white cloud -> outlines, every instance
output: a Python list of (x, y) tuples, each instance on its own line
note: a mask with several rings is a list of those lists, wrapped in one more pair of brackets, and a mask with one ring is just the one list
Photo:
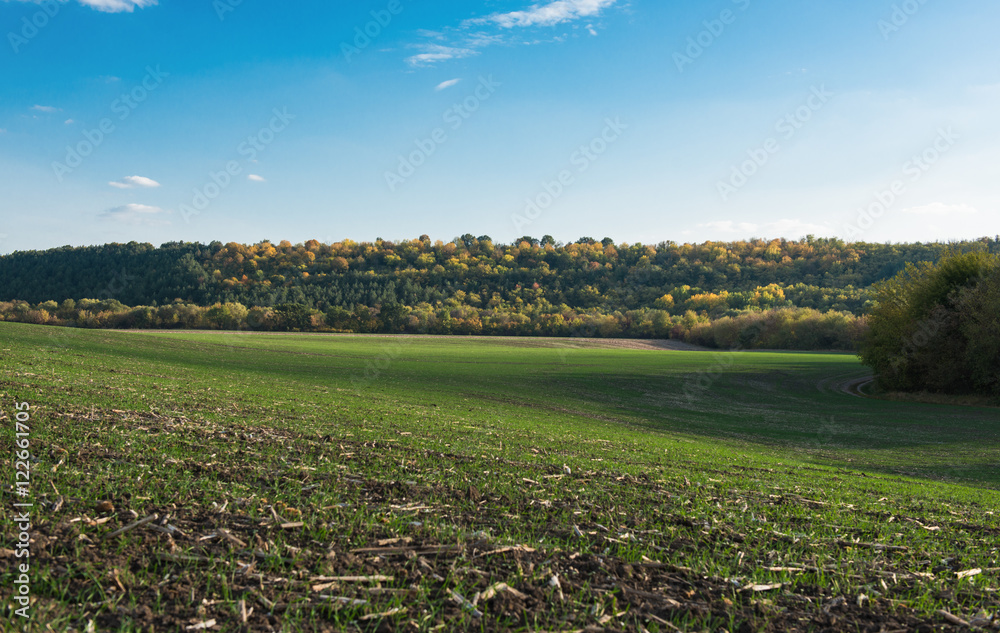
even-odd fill
[(30, 110), (40, 112), (47, 113), (54, 113), (59, 111), (59, 109), (51, 106), (35, 105)]
[(124, 178), (120, 181), (115, 181), (109, 182), (110, 186), (122, 189), (143, 188), (156, 188), (162, 186), (157, 181), (141, 176), (130, 176)]
[(471, 24), (493, 23), (503, 28), (538, 26), (551, 26), (580, 18), (593, 16), (599, 14), (601, 10), (615, 4), (618, 0), (558, 0), (546, 4), (533, 6), (527, 10), (504, 13), (498, 13), (482, 18), (470, 20)]
[(505, 39), (502, 35), (496, 34), (492, 35), (480, 32), (468, 35), (464, 40), (462, 46), (473, 49), (483, 48), (491, 45), (504, 43)]
[(254, 174), (250, 174), (249, 176), (248, 174), (248, 180), (255, 182), (266, 182), (265, 178), (259, 175)]
[(80, 3), (94, 8), (103, 12), (131, 12), (136, 8), (143, 8), (157, 5), (157, 0), (79, 0)]
[(67, 125), (73, 124), (75, 122), (74, 119), (70, 118), (71, 119), (67, 119), (64, 123)]
[(127, 12), (131, 13), (136, 8), (144, 8), (150, 6), (156, 6), (159, 0), (77, 0), (82, 4), (93, 8), (99, 11), (112, 13), (119, 12)]
[(169, 224), (169, 221), (158, 219), (158, 216), (169, 213), (165, 210), (158, 207), (131, 203), (125, 205), (106, 210), (100, 214), (101, 217), (108, 220), (131, 224), (139, 224), (160, 225)]
[(900, 213), (926, 216), (930, 215), (937, 216), (970, 215), (978, 213), (978, 209), (966, 204), (958, 204), (948, 205), (940, 202), (936, 202), (926, 205), (904, 209)]
[[(150, 6), (154, 6), (158, 4), (158, 0), (77, 0), (80, 4), (91, 7), (99, 11), (111, 13), (124, 12), (132, 12), (136, 8), (144, 8)], [(17, 0), (21, 2), (31, 2), (39, 5), (41, 0)], [(57, 0), (64, 3), (67, 0)]]
[(442, 82), (435, 87), (435, 91), (441, 91), (454, 86), (461, 81), (460, 77)]
[(478, 54), (475, 50), (468, 48), (451, 47), (435, 44), (426, 44), (419, 47), (423, 52), (407, 58), (406, 62), (413, 66), (422, 66), (448, 60), (467, 57)]
[[(433, 31), (423, 31), (417, 32), (428, 41), (412, 46), (421, 52), (407, 58), (405, 62), (414, 67), (420, 67), (479, 54), (479, 50), (494, 45), (525, 45), (536, 44), (546, 41), (562, 42), (567, 39), (565, 35), (557, 35), (547, 40), (537, 39), (523, 41), (511, 33), (515, 27), (549, 27), (581, 19), (596, 17), (605, 9), (616, 4), (620, 0), (557, 0), (548, 3), (536, 4), (524, 10), (502, 13), (496, 13), (483, 17), (467, 19), (456, 27)], [(595, 37), (598, 33), (593, 23), (587, 23), (585, 27)]]

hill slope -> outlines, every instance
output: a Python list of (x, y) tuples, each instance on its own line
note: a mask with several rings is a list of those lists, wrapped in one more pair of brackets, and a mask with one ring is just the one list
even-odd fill
[(936, 261), (948, 248), (981, 248), (1000, 253), (1000, 239), (961, 244), (847, 244), (837, 239), (782, 240), (699, 244), (615, 244), (609, 239), (557, 245), (547, 236), (541, 242), (527, 237), (512, 245), (495, 244), (486, 236), (467, 235), (444, 244), (426, 238), (397, 242), (357, 243), (346, 241), (328, 245), (313, 241), (303, 244), (169, 243), (159, 247), (136, 243), (15, 253), (0, 258), (0, 301), (22, 300), (31, 303), (69, 299), (114, 299), (129, 306), (167, 304), (177, 299), (201, 305), (232, 301), (255, 307), (297, 302), (324, 311), (332, 306), (413, 305), (449, 301), (478, 308), (501, 304), (567, 306), (572, 309), (628, 310), (657, 307), (677, 314), (691, 309), (717, 316), (730, 311), (789, 306), (862, 313), (867, 299), (865, 288), (900, 271), (907, 261)]
[[(0, 323), (4, 413), (17, 401), (31, 404), (33, 534), (31, 563), (35, 618), (57, 630), (149, 630), (178, 630), (214, 619), (220, 631), (283, 630), (579, 630), (589, 625), (627, 631), (709, 630), (961, 630), (938, 611), (995, 629), (998, 552), (998, 418), (992, 410), (866, 401), (830, 387), (863, 371), (855, 359), (841, 355), (743, 353), (724, 360), (714, 353), (599, 349), (566, 341), (104, 332)], [(0, 570), (0, 598), (8, 605), (14, 566)], [(15, 533), (10, 512), (0, 518), (3, 533)], [(151, 521), (121, 534), (112, 534), (145, 516)]]

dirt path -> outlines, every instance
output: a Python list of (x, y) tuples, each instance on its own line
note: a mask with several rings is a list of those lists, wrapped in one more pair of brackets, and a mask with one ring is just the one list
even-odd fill
[(558, 339), (545, 339), (552, 342), (557, 346), (620, 349), (655, 350), (680, 351), (717, 351), (676, 340), (658, 339), (611, 339), (589, 338), (562, 338)]
[(322, 332), (280, 332), (245, 330), (228, 331), (224, 330), (186, 330), (144, 329), (120, 329), (111, 331), (123, 333), (160, 334), (216, 333), (233, 335), (331, 337), (380, 339), (417, 339), (498, 341), (518, 345), (544, 347), (590, 348), (684, 351), (719, 351), (675, 340), (665, 339), (641, 339), (558, 337), (507, 336), (416, 334), (369, 334)]
[(838, 385), (841, 389), (842, 392), (857, 397), (865, 398), (869, 397), (864, 392), (864, 388), (873, 383), (874, 383), (874, 376), (869, 376), (867, 377), (857, 378), (842, 384)]
[(868, 398), (869, 396), (864, 392), (864, 388), (874, 382), (874, 377), (871, 373), (860, 375), (856, 372), (852, 372), (845, 374), (840, 374), (826, 378), (818, 382), (816, 386), (819, 391), (823, 393), (838, 393), (860, 398)]

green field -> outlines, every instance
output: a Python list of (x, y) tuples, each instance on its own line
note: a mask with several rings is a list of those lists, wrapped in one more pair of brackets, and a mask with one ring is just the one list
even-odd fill
[[(838, 354), (688, 352), (623, 348), (580, 340), (386, 337), (189, 332), (126, 333), (0, 324), (0, 408), (4, 413), (4, 548), (17, 539), (13, 520), (14, 402), (31, 403), (32, 630), (176, 631), (214, 620), (211, 631), (413, 630), (600, 630), (661, 631), (962, 630), (961, 620), (999, 630), (1000, 409), (880, 401), (848, 394), (841, 386), (867, 373), (854, 356)], [(8, 549), (0, 573), (0, 599), (10, 605), (17, 562)], [(154, 514), (157, 518), (119, 535), (111, 532)], [(13, 627), (23, 624), (8, 605), (2, 616)]]

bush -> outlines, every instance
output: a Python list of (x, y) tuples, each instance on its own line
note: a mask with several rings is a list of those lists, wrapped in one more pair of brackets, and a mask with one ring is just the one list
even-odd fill
[(714, 321), (697, 323), (690, 328), (687, 333), (679, 333), (675, 326), (675, 333), (688, 342), (708, 347), (731, 349), (843, 350), (852, 351), (857, 349), (864, 331), (864, 319), (849, 313), (833, 312), (822, 313), (816, 310), (797, 308), (782, 308), (774, 310), (746, 312), (733, 317), (724, 317)]
[(978, 252), (951, 255), (934, 264), (909, 265), (895, 277), (875, 286), (877, 302), (869, 317), (869, 332), (861, 346), (861, 360), (875, 371), (878, 385), (885, 390), (906, 391), (925, 391), (950, 394), (997, 393), (998, 381), (997, 373), (1000, 357), (1000, 320), (998, 311), (1000, 299), (1000, 257)]

